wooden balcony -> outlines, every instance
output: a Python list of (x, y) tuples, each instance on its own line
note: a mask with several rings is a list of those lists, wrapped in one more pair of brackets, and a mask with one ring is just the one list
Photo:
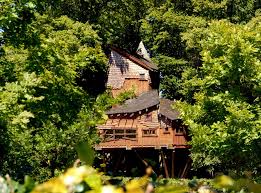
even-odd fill
[(109, 127), (98, 128), (102, 142), (95, 147), (97, 150), (106, 149), (125, 148), (123, 149), (142, 148), (153, 148), (158, 149), (165, 148), (169, 149), (178, 148), (187, 148), (186, 140), (183, 134), (176, 134), (172, 129), (167, 132), (162, 129), (158, 128), (150, 129), (135, 128), (129, 127), (115, 127), (107, 128)]

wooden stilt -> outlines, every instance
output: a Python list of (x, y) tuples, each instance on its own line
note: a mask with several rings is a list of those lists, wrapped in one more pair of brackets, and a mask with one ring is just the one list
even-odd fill
[(122, 161), (122, 159), (123, 151), (121, 151), (117, 161), (113, 170), (113, 174), (114, 173), (117, 171), (121, 161)]
[(144, 159), (141, 158), (141, 157), (137, 152), (135, 149), (134, 153), (135, 152), (137, 156), (143, 163), (147, 168), (148, 164)]
[(171, 160), (172, 158), (171, 171), (171, 177), (174, 178), (175, 176), (174, 171), (175, 173), (175, 149), (173, 149), (172, 152), (172, 156)]
[(160, 172), (162, 167), (163, 169), (162, 162), (161, 156), (159, 150), (158, 153), (158, 167)]
[(181, 167), (179, 170), (178, 176), (176, 177), (181, 178), (181, 175), (183, 171)]
[(168, 177), (169, 179), (169, 175), (166, 161), (165, 156), (162, 150), (161, 151), (161, 155), (163, 163), (165, 174), (167, 179)]
[(191, 164), (191, 160), (192, 159), (188, 158), (185, 166), (183, 171), (181, 175), (181, 178), (185, 178), (187, 175), (188, 170)]
[[(142, 158), (137, 152), (138, 151), (134, 151), (139, 159), (140, 159), (145, 166), (146, 168), (150, 165), (143, 159)], [(152, 167), (151, 165), (152, 172), (156, 174), (156, 173)]]
[(160, 170), (158, 171), (162, 171), (163, 166), (162, 159), (160, 151), (158, 151), (158, 156), (159, 168)]
[(103, 160), (103, 164), (105, 167), (103, 167), (103, 172), (106, 173), (106, 159), (105, 156), (106, 158), (106, 153), (104, 151), (102, 155)]

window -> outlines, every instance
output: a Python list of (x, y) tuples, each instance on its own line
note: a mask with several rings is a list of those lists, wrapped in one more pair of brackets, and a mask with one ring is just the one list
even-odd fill
[(113, 134), (113, 130), (106, 130), (105, 133), (108, 134)]
[(163, 133), (165, 134), (169, 134), (170, 132), (169, 127), (165, 127)]
[(140, 80), (145, 80), (145, 73), (141, 73), (139, 74), (140, 76)]
[(124, 130), (121, 130), (117, 129), (116, 131), (115, 129), (115, 134), (123, 134), (124, 132)]
[(142, 135), (146, 137), (149, 136), (157, 136), (157, 134), (156, 129), (144, 129), (142, 134), (144, 134)]
[(136, 130), (126, 130), (126, 137), (129, 138), (136, 138)]
[(183, 125), (178, 125), (176, 128), (176, 134), (183, 135), (185, 134), (185, 126)]
[(136, 130), (128, 129), (130, 130), (126, 130), (126, 133), (129, 134), (136, 134)]

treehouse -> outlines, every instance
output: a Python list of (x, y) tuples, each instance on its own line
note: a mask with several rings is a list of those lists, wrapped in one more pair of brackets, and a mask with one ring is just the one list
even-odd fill
[(120, 93), (127, 90), (134, 89), (136, 98), (127, 100), (124, 104), (113, 107), (106, 112), (108, 119), (104, 124), (98, 126), (99, 134), (101, 138), (101, 142), (96, 146), (96, 150), (100, 151), (104, 156), (104, 162), (112, 165), (109, 167), (114, 168), (113, 173), (119, 170), (127, 172), (127, 175), (130, 175), (129, 171), (134, 167), (142, 168), (142, 163), (146, 165), (150, 164), (146, 160), (153, 160), (153, 163), (158, 165), (154, 167), (163, 169), (156, 172), (167, 177), (185, 177), (190, 164), (188, 156), (188, 145), (187, 143), (188, 137), (186, 129), (179, 117), (179, 112), (171, 107), (175, 102), (167, 99), (160, 98), (158, 93), (159, 81), (159, 74), (157, 66), (152, 63), (146, 50), (143, 44), (140, 43), (137, 54), (131, 55), (123, 50), (113, 47), (111, 48), (110, 63), (107, 85), (112, 91), (114, 98)]
[(150, 90), (133, 99), (129, 100), (124, 104), (113, 108), (106, 112), (109, 118), (104, 125), (99, 126), (100, 135), (103, 140), (98, 146), (100, 149), (123, 148), (127, 149), (140, 148), (149, 148), (147, 147), (158, 149), (165, 148), (169, 149), (178, 148), (187, 148), (185, 129), (182, 127), (181, 122), (178, 118), (178, 111), (172, 110), (171, 106), (172, 102), (167, 99), (159, 99), (157, 90)]

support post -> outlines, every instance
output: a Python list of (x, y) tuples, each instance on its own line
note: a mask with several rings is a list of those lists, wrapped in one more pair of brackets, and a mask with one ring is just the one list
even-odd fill
[(174, 178), (175, 176), (174, 171), (175, 173), (175, 149), (173, 149), (172, 152), (172, 156), (171, 160), (172, 158), (171, 171), (171, 177)]
[(191, 163), (191, 159), (189, 158), (188, 158), (185, 166), (183, 171), (181, 175), (181, 178), (185, 178), (187, 175), (187, 173)]
[(162, 150), (161, 151), (161, 155), (163, 163), (165, 174), (167, 179), (168, 177), (169, 179), (169, 175), (166, 161), (165, 156)]
[(121, 161), (122, 161), (123, 153), (123, 151), (121, 151), (117, 161), (114, 168), (113, 173), (113, 174), (117, 171)]
[(141, 160), (143, 164), (147, 167), (149, 164), (143, 159), (142, 158), (137, 152), (135, 149), (134, 151), (139, 159)]
[(103, 152), (102, 156), (103, 162), (104, 167), (105, 166), (103, 169), (103, 172), (106, 173), (106, 161), (106, 157), (105, 159), (106, 154), (107, 153)]

